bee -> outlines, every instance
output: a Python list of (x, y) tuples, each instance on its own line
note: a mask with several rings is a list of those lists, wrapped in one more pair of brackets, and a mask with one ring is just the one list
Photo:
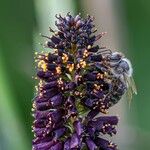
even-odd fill
[(126, 85), (127, 89), (127, 94), (129, 101), (129, 105), (132, 99), (132, 95), (134, 94), (137, 94), (137, 92), (134, 80), (132, 74), (133, 76), (133, 70), (130, 60), (125, 57), (122, 53), (118, 52), (110, 52), (112, 53), (108, 53), (104, 55), (105, 60), (105, 64), (108, 66), (112, 73), (114, 77), (120, 79), (120, 81)]

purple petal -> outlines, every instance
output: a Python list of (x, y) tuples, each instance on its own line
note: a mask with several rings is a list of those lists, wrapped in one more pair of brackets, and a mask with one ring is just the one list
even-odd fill
[(70, 146), (71, 150), (73, 148), (78, 148), (79, 146), (79, 138), (76, 133), (74, 133), (71, 138)]
[(61, 142), (58, 142), (58, 143), (51, 147), (50, 150), (62, 150), (63, 147)]
[(62, 101), (63, 101), (63, 97), (62, 94), (58, 94), (56, 95), (51, 98), (50, 97), (50, 101), (53, 107), (55, 107), (59, 105), (61, 105)]
[(104, 116), (102, 117), (102, 116), (95, 119), (94, 120), (94, 121), (101, 122), (108, 123), (112, 125), (117, 125), (118, 123), (118, 117), (116, 116)]
[(117, 148), (116, 144), (115, 144), (104, 139), (100, 138), (97, 137), (95, 141), (95, 142), (97, 145), (98, 146), (103, 149), (106, 150), (117, 150)]
[(74, 127), (77, 134), (79, 137), (82, 133), (83, 131), (83, 128), (81, 122), (79, 120), (74, 122)]
[(70, 150), (70, 141), (72, 140), (68, 139), (67, 139), (64, 144), (64, 150)]
[(41, 143), (33, 145), (33, 150), (46, 150), (50, 148), (51, 148), (51, 146), (55, 144), (55, 141), (51, 141), (49, 142)]
[(55, 140), (56, 139), (60, 138), (64, 133), (65, 133), (66, 129), (65, 127), (58, 129), (54, 131), (53, 132)]
[(87, 138), (86, 141), (87, 147), (88, 145), (89, 150), (96, 150), (97, 148), (96, 144), (93, 142), (94, 141), (89, 138)]

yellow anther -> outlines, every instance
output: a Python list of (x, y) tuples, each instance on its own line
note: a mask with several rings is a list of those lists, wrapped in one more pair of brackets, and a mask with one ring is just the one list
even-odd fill
[(100, 73), (97, 74), (97, 79), (103, 79), (104, 75)]
[(42, 60), (38, 62), (38, 67), (43, 69), (44, 72), (48, 71), (47, 70), (47, 65), (44, 60)]
[(39, 97), (42, 97), (44, 95), (41, 93), (39, 93)]
[(38, 55), (37, 58), (41, 59), (43, 57), (40, 55)]
[(57, 82), (60, 86), (61, 85), (63, 84), (62, 78), (59, 78)]
[(94, 84), (95, 91), (96, 90), (100, 90), (101, 86), (100, 88), (100, 85)]
[(48, 60), (48, 53), (45, 53), (45, 59)]
[(56, 35), (58, 35), (58, 32), (56, 31), (53, 33)]
[(39, 53), (37, 52), (33, 53), (36, 55)]
[(87, 64), (86, 63), (84, 60), (80, 60), (79, 64), (77, 64), (77, 68), (85, 68)]
[(88, 57), (89, 53), (88, 50), (84, 50), (83, 57), (84, 58)]
[(104, 72), (104, 76), (108, 76), (108, 73), (106, 72)]
[(42, 88), (43, 86), (43, 81), (41, 79), (39, 82), (39, 88)]
[(66, 66), (71, 73), (74, 69), (74, 64), (67, 64), (67, 66)]
[(59, 66), (57, 67), (56, 68), (56, 72), (57, 74), (61, 74), (61, 67)]
[(62, 58), (63, 62), (64, 63), (68, 61), (68, 57), (67, 54), (63, 53), (63, 54)]
[(88, 45), (87, 49), (91, 49), (92, 46), (90, 45)]
[(34, 110), (36, 107), (36, 106), (35, 102), (33, 102), (32, 107)]
[(35, 85), (35, 90), (38, 91), (38, 87), (36, 86)]

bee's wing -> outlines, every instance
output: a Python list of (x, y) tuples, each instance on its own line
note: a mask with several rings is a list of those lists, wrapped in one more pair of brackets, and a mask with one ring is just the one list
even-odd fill
[(130, 78), (130, 83), (133, 94), (136, 94), (137, 96), (137, 89), (135, 83), (135, 82), (132, 76)]
[(133, 93), (134, 94), (137, 94), (137, 92), (134, 80), (132, 76), (130, 77), (126, 76), (125, 79), (126, 83), (128, 87), (127, 91), (127, 95), (129, 102), (129, 106), (130, 106), (132, 98)]

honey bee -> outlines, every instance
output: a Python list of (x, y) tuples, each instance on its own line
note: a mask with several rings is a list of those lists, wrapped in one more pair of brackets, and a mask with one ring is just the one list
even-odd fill
[(125, 57), (122, 53), (118, 52), (113, 52), (105, 54), (104, 53), (105, 63), (110, 69), (114, 77), (119, 78), (122, 82), (123, 83), (125, 84), (127, 88), (127, 93), (126, 91), (129, 100), (129, 104), (130, 104), (132, 97), (133, 94), (137, 94), (137, 92), (134, 80), (132, 74), (133, 76), (133, 70), (130, 60)]

